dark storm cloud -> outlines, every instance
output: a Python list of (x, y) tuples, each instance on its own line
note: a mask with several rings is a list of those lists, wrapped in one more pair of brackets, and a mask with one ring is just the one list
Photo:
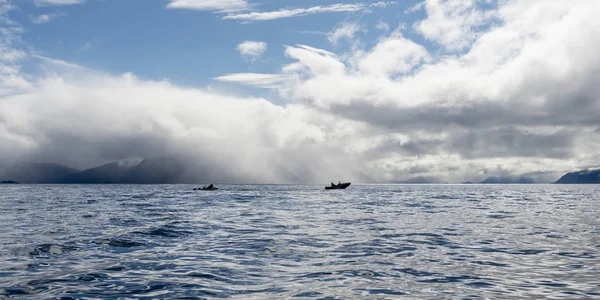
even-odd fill
[(426, 173), (430, 171), (430, 168), (427, 167), (422, 165), (415, 165), (417, 166), (413, 166), (407, 169), (406, 172), (410, 174), (417, 174)]
[(500, 105), (491, 103), (483, 103), (479, 105), (457, 106), (434, 106), (426, 105), (410, 108), (402, 108), (392, 104), (384, 104), (375, 106), (370, 103), (362, 101), (355, 101), (348, 105), (338, 104), (332, 105), (329, 111), (333, 113), (341, 116), (399, 132), (417, 130), (440, 131), (450, 126), (457, 126), (469, 128), (493, 126), (499, 124), (504, 124), (508, 121), (515, 121), (520, 118)]
[(408, 135), (411, 140), (404, 142), (391, 138), (386, 139), (364, 154), (368, 158), (380, 158), (394, 154), (409, 157), (425, 155), (452, 154), (457, 154), (466, 159), (472, 159), (514, 157), (531, 157), (564, 159), (573, 155), (572, 151), (576, 132), (566, 130), (550, 133), (534, 133), (520, 130), (514, 127), (503, 127), (495, 129), (467, 130), (448, 130), (446, 138), (432, 138), (422, 137), (417, 134)]
[(374, 147), (363, 154), (363, 156), (369, 159), (374, 159), (386, 157), (392, 154), (399, 154), (405, 156), (411, 156), (431, 154), (435, 154), (439, 153), (444, 141), (439, 139), (419, 139), (403, 142), (394, 138), (387, 138)]
[(472, 131), (456, 135), (450, 137), (446, 149), (451, 153), (457, 153), (467, 158), (521, 157), (569, 158), (572, 154), (574, 132), (564, 131), (548, 134), (544, 134), (523, 132), (516, 128), (512, 127), (506, 127), (504, 128)]
[(460, 104), (454, 103), (442, 103), (423, 104), (412, 107), (402, 107), (392, 103), (385, 103), (374, 105), (370, 102), (359, 99), (353, 100), (346, 104), (332, 104), (327, 111), (340, 116), (396, 131), (409, 130), (423, 130), (436, 131), (451, 127), (460, 127), (470, 129), (474, 129), (504, 126), (508, 124), (515, 126), (596, 126), (600, 123), (600, 114), (596, 113), (600, 108), (600, 92), (596, 82), (590, 81), (587, 86), (579, 90), (568, 89), (573, 93), (557, 95), (539, 94), (531, 97), (545, 99), (542, 104), (528, 105), (527, 99), (518, 98), (500, 104), (490, 100), (466, 101)]

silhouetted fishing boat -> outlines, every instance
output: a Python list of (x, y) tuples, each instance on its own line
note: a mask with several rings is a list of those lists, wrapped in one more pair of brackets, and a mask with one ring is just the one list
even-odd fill
[(338, 183), (337, 185), (333, 183), (331, 183), (331, 186), (329, 186), (325, 187), (326, 190), (339, 189), (345, 189), (352, 184), (349, 182), (346, 183)]
[(208, 186), (205, 186), (201, 188), (195, 188), (192, 190), (196, 190), (211, 191), (218, 190), (218, 188), (213, 186), (213, 184), (211, 184), (207, 187)]

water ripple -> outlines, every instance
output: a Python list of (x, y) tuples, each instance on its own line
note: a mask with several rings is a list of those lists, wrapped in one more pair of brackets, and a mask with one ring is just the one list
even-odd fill
[(0, 299), (211, 299), (218, 298), (251, 299), (588, 299), (600, 297), (600, 223), (598, 219), (600, 188), (596, 186), (513, 185), (509, 186), (463, 185), (353, 185), (345, 191), (324, 191), (321, 186), (267, 185), (220, 186), (220, 190), (208, 193), (191, 192), (192, 185), (28, 185), (0, 187), (0, 266)]

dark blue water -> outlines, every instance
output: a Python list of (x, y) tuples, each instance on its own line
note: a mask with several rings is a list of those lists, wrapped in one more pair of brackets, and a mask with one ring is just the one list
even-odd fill
[(195, 191), (188, 185), (0, 185), (0, 298), (37, 299), (59, 298), (68, 299), (126, 298), (131, 299), (200, 299), (207, 298), (266, 299), (303, 298), (326, 299), (588, 299), (600, 297), (600, 186), (511, 185), (495, 186), (467, 185), (395, 185), (353, 185), (345, 191), (325, 191), (319, 186), (222, 186), (217, 192)]

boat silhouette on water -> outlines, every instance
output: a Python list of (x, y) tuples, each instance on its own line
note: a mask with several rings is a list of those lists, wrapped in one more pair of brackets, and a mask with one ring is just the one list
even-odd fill
[(337, 185), (333, 183), (331, 183), (331, 186), (329, 186), (325, 187), (326, 190), (341, 189), (345, 189), (352, 184), (350, 182), (344, 183), (339, 182)]
[(193, 188), (193, 190), (211, 191), (218, 190), (218, 189), (216, 186), (215, 188), (213, 184), (208, 185), (210, 186), (205, 186), (201, 188)]

